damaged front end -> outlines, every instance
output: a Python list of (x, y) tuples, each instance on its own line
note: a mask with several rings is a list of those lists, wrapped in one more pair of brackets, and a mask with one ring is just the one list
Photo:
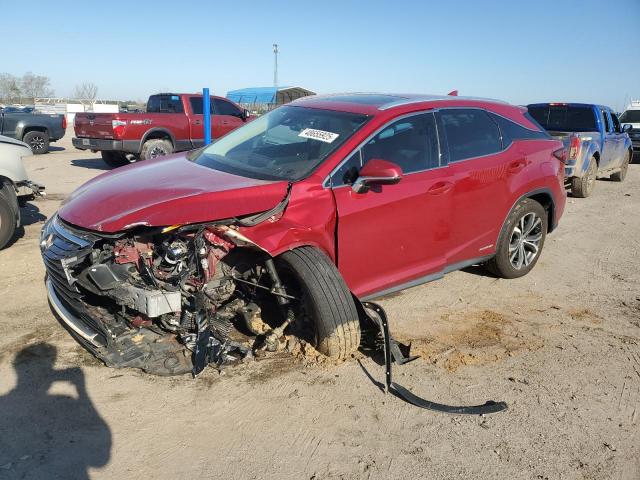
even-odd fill
[[(290, 299), (280, 283), (271, 257), (238, 232), (238, 219), (214, 223), (160, 228), (141, 227), (134, 231), (116, 234), (103, 234), (78, 229), (55, 216), (43, 227), (41, 247), (47, 273), (47, 288), (51, 305), (70, 333), (108, 366), (139, 368), (153, 374), (170, 375), (192, 372), (197, 375), (208, 364), (220, 365), (250, 356), (257, 343), (268, 345), (293, 319), (288, 304)], [(277, 312), (267, 323), (262, 319), (264, 308)]]

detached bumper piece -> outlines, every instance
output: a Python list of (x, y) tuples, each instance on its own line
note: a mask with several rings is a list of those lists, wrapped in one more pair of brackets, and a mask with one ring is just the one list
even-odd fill
[(479, 415), (501, 412), (508, 408), (505, 402), (488, 401), (482, 405), (470, 406), (454, 406), (437, 403), (419, 397), (404, 387), (392, 381), (392, 365), (393, 361), (400, 365), (413, 360), (418, 357), (405, 357), (400, 348), (400, 344), (391, 337), (386, 314), (380, 305), (370, 302), (363, 302), (362, 306), (368, 317), (380, 331), (383, 341), (385, 372), (385, 393), (390, 392), (407, 402), (421, 408), (439, 412), (452, 414)]

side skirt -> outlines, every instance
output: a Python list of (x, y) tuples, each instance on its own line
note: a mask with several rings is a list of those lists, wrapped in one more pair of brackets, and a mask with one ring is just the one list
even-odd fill
[(495, 255), (487, 255), (449, 265), (439, 272), (438, 272), (412, 280), (384, 290), (370, 294), (360, 299), (362, 302), (367, 301), (382, 297), (399, 291), (443, 278), (447, 274), (474, 265), (486, 262)]

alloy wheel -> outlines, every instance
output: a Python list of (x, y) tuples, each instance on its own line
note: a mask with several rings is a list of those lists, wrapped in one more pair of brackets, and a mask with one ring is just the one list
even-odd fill
[(159, 147), (154, 147), (149, 154), (150, 158), (155, 158), (160, 156), (164, 156), (166, 155), (166, 151), (163, 149)]
[(539, 252), (539, 247), (543, 236), (542, 227), (543, 223), (540, 217), (534, 213), (527, 213), (518, 221), (511, 234), (509, 245), (509, 260), (512, 266), (517, 270), (527, 267), (534, 261)]
[(44, 148), (45, 144), (44, 138), (40, 136), (34, 136), (30, 141), (30, 147), (31, 147), (33, 151), (40, 150)]

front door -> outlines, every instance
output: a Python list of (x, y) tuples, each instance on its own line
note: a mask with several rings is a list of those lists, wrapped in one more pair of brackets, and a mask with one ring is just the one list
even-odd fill
[(621, 166), (626, 154), (625, 141), (626, 134), (622, 130), (622, 128), (619, 120), (615, 113), (611, 112), (610, 113), (614, 133), (616, 141), (615, 157), (612, 163), (611, 168), (617, 168)]
[(216, 97), (213, 101), (213, 110), (215, 114), (212, 118), (212, 124), (213, 138), (218, 138), (223, 136), (235, 129), (244, 124), (243, 113), (240, 109), (230, 102)]
[[(417, 113), (397, 120), (382, 129), (353, 154), (332, 176), (331, 183), (337, 207), (337, 256), (339, 269), (350, 289), (360, 297), (382, 292), (393, 287), (421, 282), (422, 277), (440, 274), (444, 267), (446, 246), (450, 239), (451, 182), (446, 165), (441, 165), (435, 121), (433, 113)], [(371, 188), (367, 193), (355, 193), (351, 187), (361, 167), (374, 158), (390, 161), (402, 167), (403, 179), (397, 184)]]

